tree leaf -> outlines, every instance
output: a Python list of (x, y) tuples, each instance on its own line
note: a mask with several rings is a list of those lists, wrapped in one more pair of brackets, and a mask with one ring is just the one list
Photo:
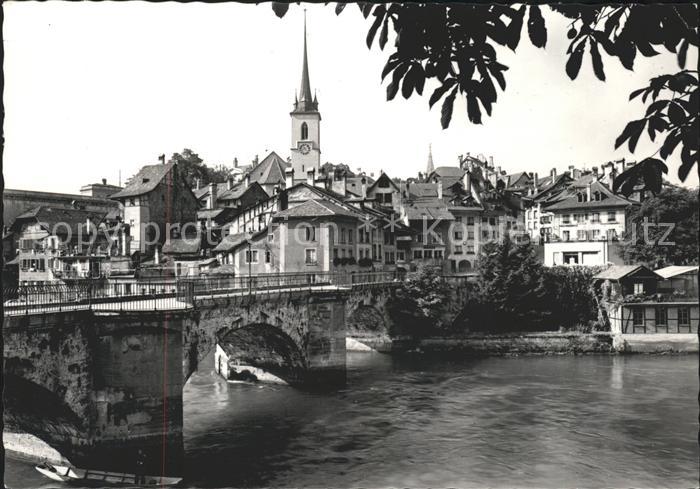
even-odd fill
[(287, 12), (290, 6), (290, 4), (289, 3), (281, 2), (272, 2), (271, 6), (275, 14), (280, 18), (284, 17), (284, 16)]
[(336, 15), (339, 15), (344, 9), (347, 5), (347, 3), (341, 2), (340, 2), (336, 4), (336, 5), (335, 11)]
[(435, 89), (429, 100), (429, 106), (431, 109), (433, 105), (457, 82), (454, 78), (449, 78), (444, 81), (443, 84)]
[(411, 65), (410, 69), (407, 72), (403, 79), (402, 90), (402, 94), (405, 99), (409, 98), (415, 87), (416, 75), (416, 70), (415, 65)]
[(383, 5), (380, 5), (375, 9), (374, 14), (376, 17), (368, 32), (366, 39), (367, 47), (371, 49), (372, 44), (377, 31), (381, 24), (384, 16), (385, 8)]
[(671, 102), (668, 107), (668, 114), (670, 123), (674, 125), (679, 126), (683, 125), (686, 121), (686, 113), (680, 105), (675, 102)]
[(481, 124), (481, 111), (479, 107), (478, 101), (475, 94), (470, 92), (471, 93), (467, 93), (467, 109), (468, 117), (471, 122), (475, 124)]
[(586, 42), (582, 40), (576, 47), (571, 54), (566, 64), (566, 72), (572, 81), (576, 78), (580, 70), (584, 50)]
[(522, 5), (517, 11), (514, 11), (511, 21), (507, 28), (507, 45), (510, 49), (514, 51), (517, 47), (519, 43), (522, 29), (523, 22), (526, 6)]
[(442, 106), (441, 113), (441, 124), (443, 129), (445, 129), (449, 126), (452, 116), (453, 111), (453, 107), (458, 87), (456, 85), (452, 91), (445, 99)]
[(541, 48), (545, 47), (547, 40), (547, 32), (544, 20), (539, 5), (530, 5), (528, 23), (528, 31), (530, 39), (534, 46)]
[(681, 157), (682, 163), (678, 170), (678, 175), (680, 180), (684, 182), (692, 169), (694, 165), (698, 163), (698, 156), (699, 154), (697, 150), (694, 155), (691, 154), (691, 150), (689, 146), (684, 146), (681, 152)]
[(630, 139), (629, 146), (630, 152), (633, 152), (637, 142), (644, 128), (646, 121), (645, 119), (642, 119), (629, 122), (621, 134), (615, 141), (615, 149), (621, 146), (626, 140)]
[(592, 61), (594, 72), (597, 78), (602, 81), (605, 81), (605, 76), (602, 59), (596, 43), (592, 41), (590, 43), (590, 49)]
[(390, 56), (385, 65), (381, 74), (381, 77), (382, 81), (383, 81), (390, 71), (395, 68), (400, 64), (403, 62), (398, 58), (393, 55), (391, 56)]
[(681, 138), (680, 132), (678, 130), (674, 130), (667, 136), (660, 150), (660, 154), (661, 158), (666, 159), (673, 153)]
[(379, 43), (380, 49), (382, 49), (383, 50), (387, 42), (388, 38), (388, 23), (389, 19), (390, 18), (386, 17), (382, 26), (382, 29), (380, 33)]
[(687, 53), (689, 44), (688, 39), (682, 39), (677, 55), (678, 64), (681, 69), (685, 68)]
[(630, 94), (629, 98), (630, 102), (632, 100), (644, 92), (649, 88), (645, 87), (634, 91)]

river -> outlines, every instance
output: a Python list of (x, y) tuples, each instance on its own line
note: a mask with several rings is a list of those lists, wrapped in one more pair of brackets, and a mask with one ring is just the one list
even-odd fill
[[(184, 390), (185, 414), (186, 487), (309, 487), (689, 487), (698, 485), (698, 356), (576, 356), (456, 359), (417, 356), (395, 357), (373, 353), (349, 353), (347, 387), (333, 392), (307, 392), (285, 386), (229, 384), (209, 370), (195, 373)], [(8, 460), (6, 480), (11, 488), (49, 487), (28, 464)]]

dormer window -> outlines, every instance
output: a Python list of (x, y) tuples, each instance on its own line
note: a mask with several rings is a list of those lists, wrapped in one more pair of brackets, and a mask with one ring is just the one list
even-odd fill
[(308, 138), (308, 126), (306, 122), (303, 122), (301, 126), (301, 139), (303, 140), (307, 140)]
[(579, 193), (577, 197), (578, 197), (578, 202), (586, 202), (587, 200), (587, 198), (585, 194)]

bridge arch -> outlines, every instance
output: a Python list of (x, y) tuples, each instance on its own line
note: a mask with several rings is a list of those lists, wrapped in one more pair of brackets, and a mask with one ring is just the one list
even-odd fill
[(5, 431), (11, 433), (25, 433), (34, 436), (70, 459), (72, 444), (72, 440), (81, 439), (84, 431), (84, 420), (69, 407), (59, 395), (36, 383), (10, 372), (4, 372), (4, 414)]
[(239, 375), (248, 369), (248, 374), (242, 376), (243, 380), (255, 380), (259, 376), (245, 367), (252, 367), (273, 375), (291, 384), (301, 383), (308, 363), (301, 349), (287, 333), (278, 327), (265, 323), (252, 323), (241, 327), (227, 330), (217, 333), (217, 343), (215, 359), (215, 370), (225, 376), (232, 377), (235, 370)]

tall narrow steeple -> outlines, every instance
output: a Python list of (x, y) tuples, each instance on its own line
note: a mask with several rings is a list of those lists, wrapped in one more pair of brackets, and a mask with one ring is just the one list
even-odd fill
[(432, 152), (432, 146), (433, 145), (429, 144), (429, 150), (427, 166), (426, 171), (426, 177), (431, 174), (434, 170), (434, 166)]
[(304, 10), (304, 33), (303, 56), (302, 74), (298, 100), (295, 103), (295, 110), (304, 112), (317, 110), (317, 103), (315, 99), (312, 95), (310, 84), (307, 49), (306, 18), (306, 10)]

